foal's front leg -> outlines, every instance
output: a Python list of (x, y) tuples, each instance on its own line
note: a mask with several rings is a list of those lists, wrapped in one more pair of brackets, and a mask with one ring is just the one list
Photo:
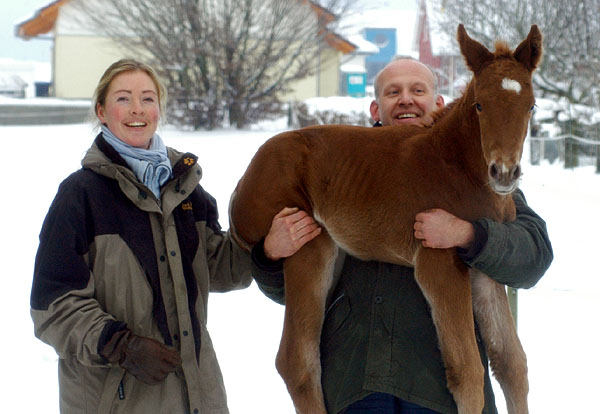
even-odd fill
[(337, 248), (332, 240), (326, 233), (322, 234), (307, 244), (293, 256), (286, 259), (284, 266), (286, 297), (286, 304), (283, 333), (276, 361), (277, 368), (287, 387), (297, 412), (301, 414), (327, 414), (321, 384), (321, 370), (319, 349), (326, 297), (332, 282), (333, 269), (337, 253)]
[(420, 246), (417, 251), (415, 263), (415, 276), (419, 285), (431, 307), (432, 317), (437, 331), (440, 348), (446, 371), (448, 387), (454, 398), (460, 414), (481, 414), (484, 406), (484, 372), (475, 338), (469, 274), (467, 268), (458, 258), (453, 250), (428, 249)]
[(516, 328), (510, 310), (505, 287), (496, 282), (480, 272), (472, 270), (471, 275), (473, 294), (473, 302), (475, 315), (483, 341), (485, 345), (494, 375), (502, 387), (505, 397), (509, 414), (528, 414), (527, 396), (529, 387), (528, 385), (526, 356), (516, 332)]

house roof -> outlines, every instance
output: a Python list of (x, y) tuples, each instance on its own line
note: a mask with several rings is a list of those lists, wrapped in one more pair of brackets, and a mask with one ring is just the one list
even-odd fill
[(325, 35), (325, 40), (329, 46), (345, 54), (351, 53), (357, 49), (357, 46), (343, 37), (331, 31), (327, 31)]
[[(49, 32), (54, 28), (60, 7), (72, 0), (56, 0), (36, 11), (35, 15), (31, 18), (21, 23), (16, 26), (16, 35), (22, 38), (29, 39)], [(346, 54), (356, 50), (357, 46), (341, 36), (326, 29), (325, 40), (329, 46)], [(336, 19), (335, 15), (326, 9), (310, 1), (308, 3), (319, 18), (324, 20), (324, 26)]]
[(0, 91), (6, 92), (11, 91), (21, 91), (27, 86), (27, 82), (24, 81), (19, 75), (15, 74), (0, 74)]
[(60, 7), (72, 0), (56, 0), (36, 11), (35, 15), (31, 18), (21, 23), (16, 26), (16, 35), (26, 40), (49, 32), (54, 28)]

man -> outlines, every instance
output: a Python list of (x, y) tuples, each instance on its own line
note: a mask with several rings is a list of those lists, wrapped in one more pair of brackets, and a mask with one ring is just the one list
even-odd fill
[[(340, 276), (327, 307), (321, 339), (322, 384), (327, 408), (330, 413), (360, 414), (365, 413), (389, 414), (396, 413), (457, 413), (456, 405), (448, 390), (436, 333), (427, 303), (414, 278), (413, 269), (388, 263), (366, 262), (342, 253), (335, 268)], [(511, 223), (500, 223), (485, 218), (472, 222), (465, 221), (439, 208), (418, 214), (415, 219), (415, 235), (427, 248), (457, 248), (459, 256), (468, 266), (474, 266), (500, 283), (519, 288), (531, 287), (539, 280), (551, 263), (553, 256), (544, 221), (528, 207), (521, 191), (517, 190), (513, 195), (517, 210), (517, 219)], [(444, 105), (443, 98), (437, 94), (435, 76), (426, 65), (411, 59), (398, 59), (388, 64), (375, 78), (375, 98), (369, 110), (377, 126), (423, 123), (428, 113)], [(262, 291), (273, 300), (284, 304), (284, 281), (282, 277), (282, 259), (291, 255), (320, 232), (319, 226), (305, 212), (287, 208), (274, 217), (270, 233), (252, 251), (254, 277)], [(486, 368), (484, 413), (497, 413), (489, 376)], [(487, 357), (481, 341), (477, 338), (483, 364), (487, 369)]]

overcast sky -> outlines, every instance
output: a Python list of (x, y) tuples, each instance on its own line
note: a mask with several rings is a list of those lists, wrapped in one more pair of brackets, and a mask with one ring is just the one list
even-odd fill
[[(51, 3), (53, 0), (0, 0), (0, 58), (12, 58), (18, 60), (26, 60), (46, 62), (50, 62), (51, 58), (51, 47), (52, 43), (50, 39), (35, 39), (26, 41), (15, 36), (15, 25), (28, 19), (34, 16), (35, 11)], [(357, 0), (362, 4), (371, 9), (376, 7), (387, 8), (393, 8), (410, 6), (416, 4), (416, 0)]]
[(33, 16), (36, 10), (46, 5), (51, 3), (52, 0), (0, 0), (0, 58), (13, 58), (19, 60), (27, 60), (49, 62), (51, 56), (50, 51), (52, 42), (49, 40), (32, 40), (26, 41), (15, 36), (15, 25)]

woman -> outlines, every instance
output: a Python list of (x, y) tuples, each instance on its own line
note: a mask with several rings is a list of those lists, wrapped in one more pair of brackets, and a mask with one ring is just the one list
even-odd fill
[(228, 413), (224, 385), (206, 324), (207, 292), (246, 288), (251, 282), (249, 257), (219, 227), (216, 201), (199, 184), (201, 170), (194, 155), (165, 147), (156, 130), (165, 102), (165, 91), (151, 67), (127, 58), (111, 65), (102, 76), (94, 94), (94, 109), (102, 129), (82, 161), (83, 168), (70, 176), (61, 184), (43, 225), (36, 260), (31, 298), (31, 312), (37, 337), (54, 347), (59, 356), (60, 413)]

